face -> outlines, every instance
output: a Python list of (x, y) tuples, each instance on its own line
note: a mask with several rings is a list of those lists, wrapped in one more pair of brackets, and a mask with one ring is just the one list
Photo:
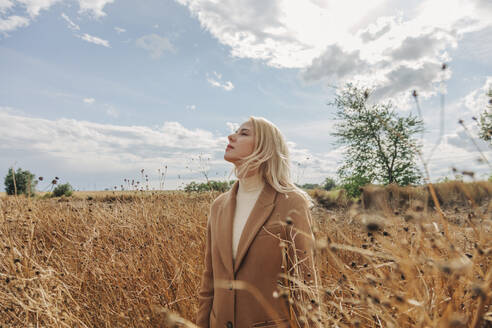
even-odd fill
[(236, 165), (237, 165), (239, 160), (249, 155), (253, 152), (255, 144), (255, 133), (253, 125), (250, 121), (246, 121), (236, 131), (228, 136), (229, 143), (225, 151), (224, 159)]

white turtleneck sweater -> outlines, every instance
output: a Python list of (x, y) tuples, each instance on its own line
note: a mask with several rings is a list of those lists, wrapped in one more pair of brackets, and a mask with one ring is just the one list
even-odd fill
[(233, 222), (232, 254), (234, 261), (236, 258), (237, 250), (239, 242), (243, 229), (252, 210), (264, 186), (263, 178), (258, 174), (248, 177), (239, 179), (239, 186), (236, 198), (236, 207)]

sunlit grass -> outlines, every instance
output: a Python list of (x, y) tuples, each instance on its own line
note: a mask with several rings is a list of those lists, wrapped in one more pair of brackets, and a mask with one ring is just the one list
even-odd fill
[[(190, 321), (194, 321), (197, 307), (197, 293), (202, 272), (206, 221), (210, 205), (219, 193), (150, 192), (76, 192), (73, 197), (49, 198), (4, 197), (0, 201), (0, 323), (5, 326), (26, 327), (30, 325), (44, 327), (149, 327), (164, 326), (164, 320), (181, 321), (178, 317), (167, 314), (166, 309)], [(320, 282), (318, 290), (321, 299), (298, 304), (311, 325), (319, 319), (324, 327), (467, 327), (476, 326), (491, 316), (492, 247), (491, 184), (483, 184), (487, 194), (473, 193), (474, 187), (464, 187), (481, 202), (456, 202), (462, 198), (455, 183), (435, 187), (445, 205), (442, 214), (418, 201), (410, 202), (398, 210), (388, 205), (386, 212), (374, 207), (364, 208), (362, 203), (327, 210), (320, 206), (313, 207), (314, 229), (317, 241), (316, 258)], [(336, 200), (340, 195), (333, 191), (329, 196)], [(281, 293), (288, 300), (290, 294)]]

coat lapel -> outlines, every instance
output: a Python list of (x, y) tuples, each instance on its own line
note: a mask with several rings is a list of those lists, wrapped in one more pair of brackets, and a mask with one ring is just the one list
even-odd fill
[(224, 202), (220, 213), (219, 214), (219, 233), (218, 235), (220, 239), (216, 242), (220, 243), (219, 251), (221, 255), (224, 264), (229, 272), (233, 272), (232, 245), (233, 221), (235, 212), (236, 204), (236, 196), (239, 184), (237, 180), (229, 191), (227, 197)]
[[(256, 235), (270, 215), (274, 207), (274, 201), (277, 193), (275, 189), (265, 182), (264, 187), (257, 200), (247, 220), (240, 238), (237, 251), (236, 258), (234, 262), (234, 273), (236, 273), (240, 266), (248, 250)], [(234, 214), (234, 210), (233, 211), (231, 220), (231, 226), (228, 238), (230, 241), (228, 249), (231, 255), (231, 261), (232, 259), (232, 222)], [(234, 193), (234, 208), (235, 210), (235, 200), (237, 192), (237, 186)]]

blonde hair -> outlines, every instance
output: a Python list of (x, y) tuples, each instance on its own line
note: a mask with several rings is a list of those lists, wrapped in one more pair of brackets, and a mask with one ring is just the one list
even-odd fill
[(242, 159), (239, 166), (234, 169), (235, 174), (239, 178), (243, 177), (250, 171), (258, 169), (260, 176), (276, 190), (281, 193), (285, 193), (293, 191), (299, 193), (306, 201), (309, 207), (313, 206), (313, 202), (310, 196), (304, 191), (296, 186), (292, 181), (290, 171), (290, 162), (289, 151), (285, 139), (279, 129), (272, 123), (265, 118), (250, 116), (249, 120), (252, 124), (254, 128), (255, 138), (255, 146), (253, 152), (248, 156)]

